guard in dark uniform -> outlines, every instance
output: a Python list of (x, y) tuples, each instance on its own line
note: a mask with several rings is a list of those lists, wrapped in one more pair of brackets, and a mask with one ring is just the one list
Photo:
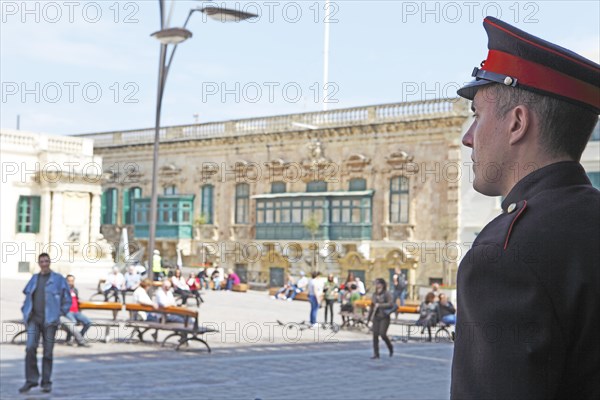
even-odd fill
[(600, 399), (600, 192), (593, 187), (579, 161), (600, 114), (600, 66), (570, 51), (526, 33), (494, 18), (484, 19), (489, 51), (487, 58), (473, 73), (475, 80), (459, 90), (457, 94), (473, 101), (474, 122), (463, 138), (463, 144), (472, 149), (475, 190), (487, 196), (503, 196), (502, 212), (481, 231), (458, 269), (457, 326), (452, 371), (451, 399)]

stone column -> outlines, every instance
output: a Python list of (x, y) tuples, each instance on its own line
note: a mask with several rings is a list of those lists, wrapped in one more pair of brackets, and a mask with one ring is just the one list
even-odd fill
[(42, 192), (41, 200), (40, 213), (40, 229), (39, 238), (42, 243), (48, 243), (51, 239), (51, 219), (52, 201), (51, 194), (50, 190), (46, 189)]
[(411, 267), (408, 271), (408, 277), (407, 277), (409, 289), (408, 297), (412, 300), (418, 300), (418, 294), (416, 291), (416, 269)]
[(97, 193), (91, 193), (90, 217), (90, 221), (89, 226), (90, 226), (89, 239), (90, 242), (96, 242), (100, 234), (101, 210), (101, 195)]
[[(50, 241), (54, 244), (50, 248), (56, 247), (62, 249), (63, 247), (63, 242), (66, 242), (64, 235), (63, 212), (63, 192), (53, 191), (52, 194), (51, 216), (50, 235)], [(55, 255), (51, 254), (51, 258)]]

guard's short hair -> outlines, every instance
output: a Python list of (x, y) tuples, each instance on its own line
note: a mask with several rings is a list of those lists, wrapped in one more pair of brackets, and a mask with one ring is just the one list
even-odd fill
[(498, 84), (493, 84), (486, 88), (485, 96), (489, 99), (495, 98), (496, 104), (497, 117), (501, 118), (518, 105), (525, 105), (536, 114), (540, 121), (541, 143), (548, 154), (554, 157), (567, 156), (573, 160), (579, 161), (584, 150), (598, 121), (598, 116), (595, 112), (578, 105), (552, 97), (542, 95), (529, 91)]
[(44, 253), (40, 253), (38, 256), (38, 261), (43, 257), (48, 257), (46, 258), (51, 259), (48, 253), (42, 252)]

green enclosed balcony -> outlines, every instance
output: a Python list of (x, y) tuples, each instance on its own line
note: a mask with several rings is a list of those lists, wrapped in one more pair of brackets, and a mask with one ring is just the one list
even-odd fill
[(268, 194), (252, 196), (256, 201), (256, 239), (273, 240), (277, 239), (286, 240), (370, 240), (372, 236), (372, 202), (373, 190), (361, 190), (359, 191), (287, 193)]
[[(163, 239), (188, 239), (192, 238), (193, 230), (193, 209), (194, 195), (167, 195), (158, 197), (156, 237)], [(149, 238), (149, 232), (150, 198), (141, 198), (133, 200), (135, 236), (137, 238)]]

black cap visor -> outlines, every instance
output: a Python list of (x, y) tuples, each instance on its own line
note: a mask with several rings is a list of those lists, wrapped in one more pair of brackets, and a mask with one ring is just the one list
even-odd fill
[(472, 75), (476, 79), (468, 83), (457, 91), (457, 95), (472, 101), (480, 87), (492, 83), (498, 83), (514, 87), (517, 85), (518, 80), (504, 75), (488, 71), (478, 68), (474, 68)]
[(476, 79), (466, 84), (457, 91), (457, 94), (461, 97), (465, 98), (472, 101), (474, 98), (477, 92), (482, 86), (490, 84), (495, 82), (482, 79)]

